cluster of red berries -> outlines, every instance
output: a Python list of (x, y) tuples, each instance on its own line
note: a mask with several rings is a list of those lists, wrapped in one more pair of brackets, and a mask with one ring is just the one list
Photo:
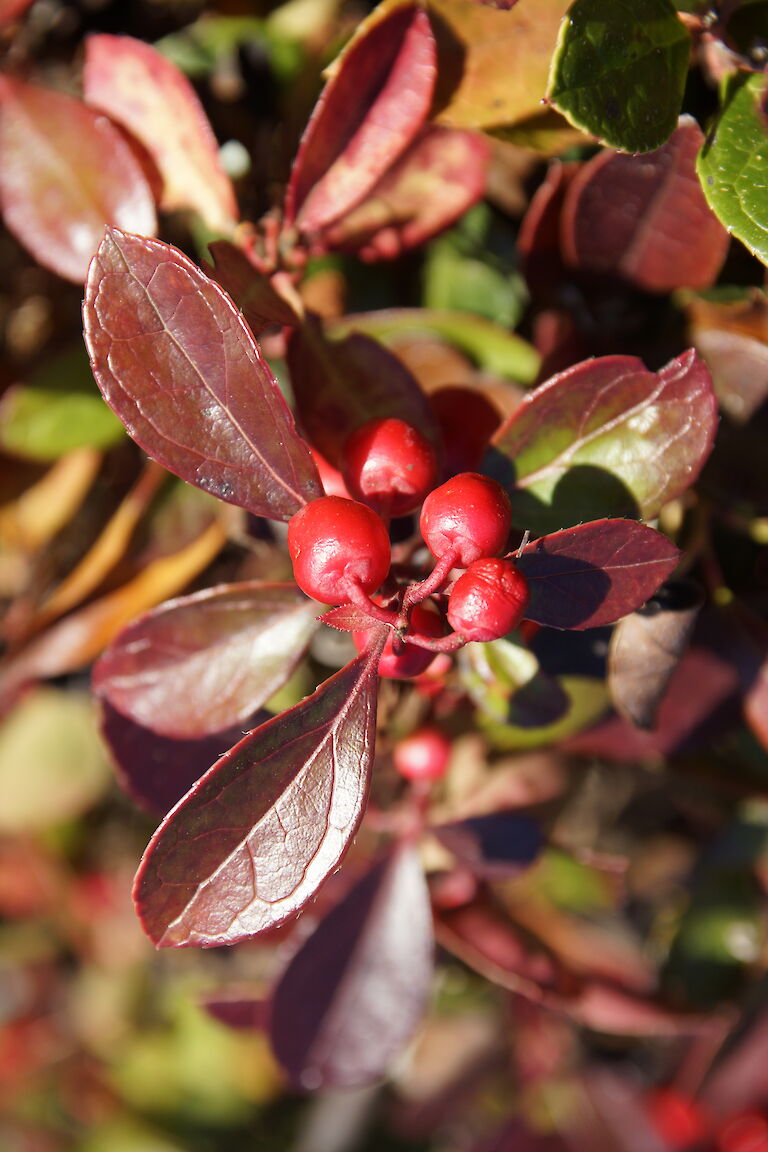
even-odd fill
[[(399, 678), (420, 674), (438, 651), (451, 651), (470, 641), (490, 641), (504, 636), (521, 621), (530, 595), (525, 577), (504, 554), (511, 526), (511, 508), (507, 495), (495, 480), (474, 472), (462, 472), (435, 488), (439, 465), (432, 444), (416, 429), (398, 418), (369, 421), (352, 433), (343, 451), (343, 479), (354, 500), (330, 494), (305, 505), (288, 524), (288, 546), (297, 583), (307, 595), (327, 604), (353, 603), (374, 620), (392, 628), (379, 667), (380, 674)], [(392, 572), (388, 518), (414, 512), (421, 505), (420, 532), (436, 563), (427, 577), (405, 584)], [(443, 613), (425, 603), (431, 596), (444, 594), (454, 569), (465, 569), (447, 591), (447, 621), (453, 633), (445, 635)], [(369, 629), (353, 635), (360, 651), (368, 641)]]

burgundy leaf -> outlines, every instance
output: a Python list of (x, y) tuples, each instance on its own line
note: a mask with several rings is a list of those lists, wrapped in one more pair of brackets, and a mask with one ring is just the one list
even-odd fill
[(337, 340), (327, 339), (316, 317), (310, 317), (305, 325), (292, 333), (288, 343), (287, 358), (299, 415), (311, 442), (333, 466), (337, 466), (344, 443), (351, 432), (367, 420), (380, 417), (397, 417), (413, 425), (435, 443), (437, 436), (432, 409), (412, 374), (396, 356), (373, 338), (357, 332)]
[(97, 662), (93, 675), (93, 688), (124, 715), (162, 735), (191, 740), (237, 723), (261, 706), (285, 683), (303, 654), (314, 632), (317, 606), (293, 584), (267, 584), (254, 582), (219, 586), (167, 602), (131, 624)]
[(431, 832), (448, 850), (471, 869), (474, 874), (488, 880), (498, 880), (516, 876), (537, 858), (543, 846), (541, 830), (535, 821), (519, 812), (507, 810), (432, 827)]
[(527, 547), (516, 563), (528, 579), (532, 596), (525, 616), (539, 623), (562, 629), (584, 629), (611, 623), (640, 607), (672, 573), (679, 559), (678, 550), (666, 537), (648, 526), (627, 520), (605, 519), (541, 537)]
[(723, 263), (729, 243), (729, 235), (706, 202), (696, 171), (696, 158), (705, 138), (698, 125), (690, 116), (682, 116), (675, 132), (659, 150), (636, 156), (604, 150), (583, 167), (567, 192), (562, 218), (562, 244), (568, 262), (583, 270), (613, 273), (648, 291), (666, 293), (678, 288), (703, 289), (713, 284)]
[(411, 844), (402, 844), (358, 882), (349, 894), (325, 917), (288, 966), (274, 994), (272, 1018), (273, 1044), (277, 1055), (297, 1085), (306, 1089), (363, 1085), (379, 1079), (414, 1032), (426, 1008), (431, 988), (433, 960), (432, 926), (429, 896), (418, 854)]
[(342, 631), (354, 632), (367, 630), (377, 626), (368, 614), (351, 604), (345, 604), (329, 609), (319, 618), (322, 622)]
[(214, 262), (213, 266), (206, 267), (207, 274), (221, 285), (242, 313), (254, 336), (274, 324), (292, 326), (299, 324), (299, 318), (290, 305), (276, 290), (267, 276), (256, 268), (242, 249), (226, 240), (219, 240), (209, 243), (208, 248)]
[(129, 130), (148, 151), (161, 175), (163, 182), (161, 205), (166, 210), (191, 208), (198, 212), (209, 228), (215, 231), (230, 231), (239, 216), (232, 185), (219, 160), (217, 143), (202, 107), (190, 83), (172, 62), (148, 44), (130, 37), (99, 34), (87, 37), (83, 81), (85, 99)]
[(94, 373), (104, 396), (142, 448), (171, 471), (208, 492), (257, 514), (287, 521), (304, 504), (323, 492), (309, 449), (296, 432), (293, 418), (270, 371), (240, 314), (224, 292), (172, 246), (109, 229), (89, 270), (84, 307), (85, 334)]
[(548, 1002), (584, 1026), (606, 1034), (653, 1037), (691, 1035), (701, 1032), (709, 1026), (702, 1018), (672, 1011), (649, 998), (638, 996), (610, 984), (599, 981), (589, 981), (572, 997), (550, 997)]
[(576, 364), (528, 393), (494, 438), (496, 453), (495, 463), (512, 496), (516, 523), (539, 533), (607, 515), (655, 516), (662, 505), (693, 484), (710, 451), (716, 428), (716, 401), (708, 368), (691, 349), (653, 374), (636, 357), (608, 356)]
[(426, 120), (431, 104), (436, 76), (436, 46), (427, 14), (414, 4), (404, 4), (387, 14), (349, 45), (319, 99), (300, 144), (286, 197), (285, 210), (287, 224), (296, 223), (303, 232), (313, 232), (331, 223), (366, 196), (378, 180), (409, 145)]
[(106, 118), (70, 96), (0, 76), (0, 200), (6, 226), (43, 266), (76, 283), (82, 282), (107, 224), (150, 235), (155, 234), (156, 220), (153, 196), (138, 159), (118, 129)]
[(564, 268), (560, 242), (560, 218), (566, 193), (579, 167), (574, 163), (564, 164), (555, 159), (551, 164), (543, 181), (536, 190), (521, 224), (518, 241), (522, 270), (530, 292), (537, 297), (548, 297), (558, 290), (562, 280)]
[(232, 944), (276, 926), (302, 908), (341, 860), (361, 820), (367, 796), (374, 747), (379, 644), (321, 685), (311, 697), (249, 733), (206, 773), (160, 825), (146, 851), (136, 877), (134, 895), (143, 926), (158, 947)]
[(681, 581), (665, 585), (640, 609), (625, 617), (617, 626), (611, 638), (608, 683), (614, 705), (619, 713), (636, 726), (647, 729), (652, 728), (657, 711), (673, 673), (687, 646), (702, 600), (700, 590), (694, 584)]
[(26, 9), (31, 6), (32, 0), (0, 0), (0, 26), (8, 24), (19, 18)]
[(194, 740), (171, 738), (159, 735), (127, 718), (105, 701), (102, 706), (102, 734), (109, 749), (114, 763), (118, 782), (125, 792), (144, 808), (163, 816), (185, 795), (197, 780), (249, 730), (268, 719), (269, 715), (262, 711), (225, 730)]
[(255, 997), (247, 991), (227, 988), (220, 993), (209, 993), (200, 1000), (202, 1006), (208, 1014), (220, 1023), (237, 1031), (265, 1031), (269, 1025), (271, 1006), (270, 1000)]
[(557, 972), (555, 961), (543, 951), (524, 942), (523, 935), (498, 908), (487, 899), (481, 897), (471, 904), (441, 913), (436, 921), (436, 936), (439, 943), (473, 969), (492, 982), (530, 996), (534, 999), (543, 999), (542, 985), (548, 986), (554, 982)]
[(361, 203), (333, 223), (322, 234), (320, 242), (324, 249), (357, 251), (366, 260), (393, 259), (405, 251), (422, 244), (453, 223), (483, 195), (490, 150), (487, 140), (480, 134), (431, 126), (423, 130), (411, 146), (384, 175)]

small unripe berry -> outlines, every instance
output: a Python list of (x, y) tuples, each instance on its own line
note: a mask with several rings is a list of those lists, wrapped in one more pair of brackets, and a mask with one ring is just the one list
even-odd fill
[(379, 516), (365, 505), (336, 496), (324, 496), (307, 504), (290, 519), (288, 527), (288, 547), (297, 584), (307, 595), (327, 604), (339, 604), (348, 600), (350, 586), (359, 585), (367, 594), (375, 591), (387, 576), (390, 565), (390, 543), (387, 529)]
[(455, 553), (454, 566), (466, 567), (479, 558), (497, 555), (504, 551), (511, 526), (511, 506), (505, 491), (495, 480), (476, 473), (467, 472), (458, 474), (431, 492), (424, 502), (420, 519), (420, 529), (427, 546), (436, 558), (451, 552)]
[(469, 641), (490, 641), (503, 637), (519, 623), (529, 602), (529, 590), (526, 578), (511, 561), (493, 558), (485, 558), (476, 561), (457, 579), (450, 592), (447, 615), (451, 627)]
[(397, 743), (393, 751), (393, 762), (396, 770), (404, 778), (413, 781), (419, 780), (436, 781), (442, 778), (445, 773), (450, 756), (451, 748), (450, 740), (438, 729), (433, 727), (423, 727)]
[[(393, 650), (394, 633), (390, 633), (385, 643), (378, 665), (378, 673), (381, 677), (393, 679), (407, 679), (420, 675), (429, 667), (436, 655), (433, 651), (407, 643), (396, 654)], [(444, 634), (443, 619), (435, 612), (428, 609), (421, 603), (413, 608), (410, 619), (409, 632), (419, 633), (430, 638), (438, 638)], [(363, 631), (353, 633), (353, 641), (358, 651), (363, 651), (367, 645), (368, 632)]]
[(437, 477), (437, 459), (435, 451), (424, 435), (411, 425), (400, 419), (388, 418), (370, 420), (354, 431), (347, 440), (343, 453), (343, 475), (348, 488), (354, 497), (393, 516), (404, 515), (416, 509), (434, 485)]

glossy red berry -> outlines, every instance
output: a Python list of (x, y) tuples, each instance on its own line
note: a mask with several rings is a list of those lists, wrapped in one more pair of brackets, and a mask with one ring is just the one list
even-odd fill
[(293, 516), (288, 525), (288, 547), (297, 584), (307, 595), (327, 604), (339, 604), (348, 600), (350, 586), (360, 586), (366, 594), (375, 591), (387, 576), (390, 564), (390, 543), (387, 530), (382, 520), (373, 510), (358, 502), (335, 496), (325, 496), (309, 503)]
[[(425, 671), (435, 658), (435, 652), (407, 643), (396, 654), (393, 649), (394, 634), (390, 634), (386, 641), (378, 666), (378, 674), (384, 678), (397, 679), (408, 679), (419, 675)], [(430, 638), (438, 638), (444, 634), (443, 620), (437, 613), (420, 604), (415, 606), (411, 614), (409, 631), (419, 633)], [(366, 647), (368, 636), (367, 631), (353, 633), (353, 640), (357, 650), (362, 652)]]
[(447, 613), (449, 624), (468, 641), (489, 641), (503, 637), (519, 623), (529, 602), (529, 590), (526, 578), (511, 561), (494, 558), (485, 558), (476, 561), (457, 579), (450, 592)]
[(511, 526), (511, 508), (509, 500), (502, 487), (495, 480), (476, 473), (466, 472), (457, 475), (431, 492), (424, 501), (420, 519), (420, 529), (425, 542), (435, 557), (439, 558), (450, 552), (455, 553), (454, 567), (467, 567), (478, 558), (498, 555), (504, 551)]
[(353, 496), (377, 509), (394, 516), (404, 515), (416, 509), (434, 485), (437, 477), (437, 458), (434, 448), (421, 432), (403, 420), (388, 418), (368, 421), (352, 433), (346, 442), (343, 453), (343, 473), (346, 484)]
[(647, 1104), (648, 1112), (655, 1129), (671, 1149), (684, 1149), (698, 1143), (707, 1136), (710, 1125), (705, 1111), (693, 1098), (672, 1088), (662, 1088), (653, 1092), (648, 1099)]
[(422, 727), (397, 743), (393, 751), (393, 762), (396, 770), (404, 778), (413, 781), (417, 780), (436, 781), (444, 776), (451, 753), (451, 744), (447, 737), (438, 729), (433, 727)]

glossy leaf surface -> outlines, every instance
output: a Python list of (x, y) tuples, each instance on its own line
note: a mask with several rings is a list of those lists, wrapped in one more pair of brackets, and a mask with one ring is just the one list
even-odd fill
[(243, 719), (267, 701), (289, 677), (314, 632), (317, 605), (305, 597), (294, 584), (263, 584), (255, 582), (220, 586), (171, 601), (130, 625), (94, 668), (93, 688), (123, 714), (163, 735), (190, 739), (223, 729)]
[(367, 420), (380, 417), (397, 417), (413, 425), (434, 442), (436, 436), (431, 408), (413, 376), (395, 356), (377, 341), (362, 333), (354, 332), (341, 339), (328, 339), (317, 318), (310, 318), (306, 324), (292, 333), (288, 343), (287, 359), (300, 418), (311, 442), (334, 467), (338, 464), (341, 448), (350, 433)]
[(562, 24), (552, 67), (548, 97), (573, 125), (593, 135), (611, 147), (628, 152), (646, 152), (660, 147), (674, 130), (682, 102), (691, 40), (669, 0), (575, 0)]
[(151, 236), (157, 228), (154, 201), (139, 161), (117, 128), (109, 120), (71, 96), (0, 76), (0, 200), (6, 226), (43, 266), (78, 284), (85, 279), (90, 261), (99, 244), (105, 226), (110, 225)]
[(515, 523), (538, 533), (606, 515), (654, 517), (663, 503), (685, 490), (696, 478), (710, 450), (716, 429), (716, 402), (708, 369), (692, 349), (653, 374), (635, 357), (611, 356), (583, 362), (558, 374), (528, 394), (494, 439), (497, 452), (490, 465), (511, 494)]
[(148, 846), (136, 878), (134, 896), (145, 929), (157, 946), (222, 945), (248, 938), (278, 924), (302, 907), (341, 860), (361, 819), (368, 790), (374, 742), (379, 645), (338, 672), (300, 704), (249, 733), (204, 775), (159, 827)]
[(430, 902), (418, 853), (411, 845), (402, 845), (365, 876), (331, 913), (327, 915), (292, 960), (276, 990), (273, 1003), (272, 1032), (275, 1051), (296, 1084), (307, 1089), (357, 1086), (379, 1079), (414, 1032), (427, 1005), (431, 987), (433, 942)]
[(239, 216), (232, 185), (219, 163), (217, 143), (202, 107), (190, 83), (172, 62), (148, 44), (130, 37), (99, 34), (87, 38), (83, 79), (85, 99), (92, 106), (102, 110), (132, 133), (148, 151), (161, 175), (163, 183), (161, 206), (167, 210), (190, 208), (198, 212), (209, 228), (216, 231), (230, 231)]
[(529, 619), (560, 629), (584, 629), (611, 623), (641, 606), (673, 571), (679, 558), (678, 550), (666, 537), (645, 525), (627, 520), (600, 520), (544, 536), (528, 546), (516, 563), (529, 582), (532, 599), (525, 613)]
[(674, 133), (661, 148), (643, 156), (630, 156), (603, 151), (580, 170), (566, 196), (562, 225), (562, 243), (567, 261), (580, 269), (615, 274), (642, 289), (653, 292), (669, 292), (678, 288), (705, 289), (716, 280), (729, 244), (728, 234), (707, 204), (696, 174), (696, 158), (704, 137), (694, 119), (682, 116)]
[(402, 5), (372, 25), (369, 31), (358, 36), (344, 54), (316, 105), (299, 148), (286, 197), (286, 220), (309, 234), (330, 223), (359, 202), (410, 144), (426, 120), (431, 105), (436, 73), (435, 41), (427, 14), (414, 4)]
[(699, 156), (698, 171), (705, 196), (724, 226), (764, 263), (768, 263), (768, 207), (764, 190), (768, 184), (768, 116), (765, 109), (768, 96), (768, 81), (764, 73), (740, 75), (728, 90), (722, 110)]
[(286, 520), (322, 490), (309, 449), (297, 434), (292, 416), (269, 368), (232, 301), (181, 253), (165, 244), (109, 230), (89, 271), (84, 308), (85, 333), (94, 373), (105, 398), (143, 449), (172, 472), (218, 497), (260, 515)]
[(366, 260), (392, 259), (401, 253), (419, 245), (450, 225), (483, 195), (489, 148), (484, 138), (472, 133), (433, 126), (425, 130), (374, 187), (362, 202), (331, 225), (322, 235), (322, 245), (331, 249), (355, 250)]

